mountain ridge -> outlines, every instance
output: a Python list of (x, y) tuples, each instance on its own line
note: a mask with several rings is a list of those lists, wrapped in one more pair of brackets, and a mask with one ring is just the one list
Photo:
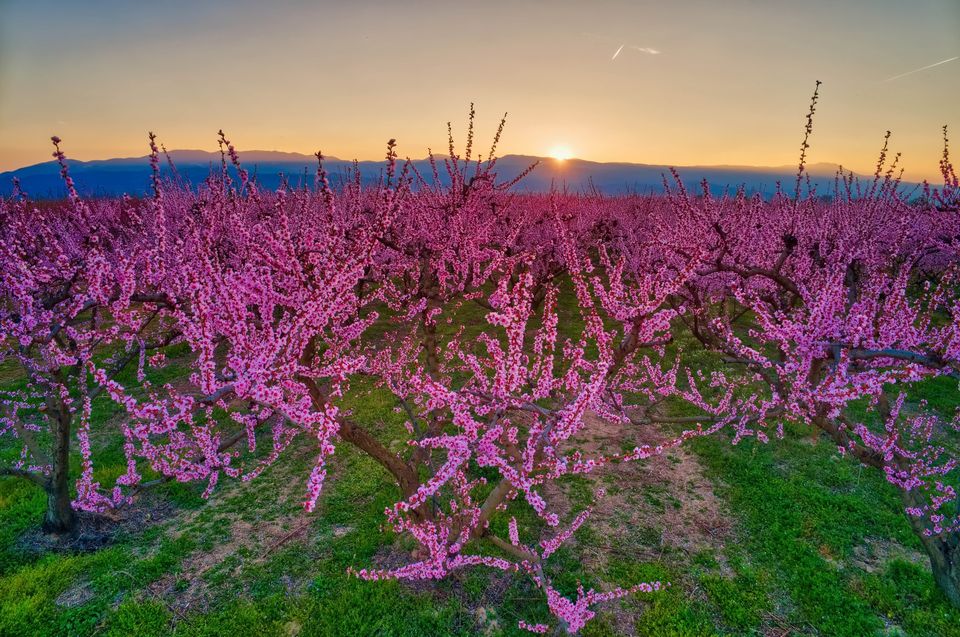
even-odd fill
[[(496, 171), (500, 180), (509, 182), (536, 161), (540, 165), (517, 185), (518, 190), (541, 192), (560, 186), (577, 191), (598, 191), (607, 194), (664, 192), (663, 178), (672, 183), (671, 167), (679, 173), (685, 186), (696, 189), (704, 178), (709, 182), (712, 192), (721, 193), (741, 185), (751, 194), (757, 192), (771, 196), (780, 182), (789, 191), (796, 179), (797, 166), (694, 165), (690, 166), (625, 162), (601, 162), (577, 158), (561, 160), (531, 155), (509, 154), (498, 157)], [(82, 195), (113, 196), (125, 193), (135, 195), (149, 191), (149, 156), (88, 160), (67, 160), (71, 173)], [(268, 150), (240, 151), (241, 162), (266, 189), (279, 187), (281, 173), (294, 185), (310, 183), (318, 161), (314, 156), (300, 153)], [(8, 195), (12, 190), (12, 179), (18, 177), (25, 192), (44, 198), (58, 198), (65, 194), (57, 162), (48, 161), (0, 173), (0, 194)], [(195, 149), (176, 149), (168, 153), (181, 177), (193, 184), (200, 183), (221, 160), (220, 152)], [(820, 162), (806, 166), (812, 185), (821, 193), (831, 193), (839, 164)], [(361, 160), (356, 162), (363, 182), (372, 182), (378, 179), (385, 165), (383, 160)], [(344, 178), (355, 162), (333, 157), (325, 157), (324, 164), (334, 180)], [(428, 158), (410, 160), (421, 174), (432, 175)], [(161, 157), (161, 171), (166, 175), (171, 174), (166, 161)], [(435, 159), (442, 163), (446, 156), (436, 154)], [(449, 181), (441, 173), (441, 184)]]
[[(521, 159), (545, 162), (568, 163), (578, 163), (609, 166), (629, 166), (649, 168), (673, 167), (679, 170), (687, 168), (700, 169), (718, 169), (763, 172), (778, 172), (798, 169), (796, 165), (783, 165), (771, 166), (740, 164), (656, 164), (641, 162), (611, 161), (600, 161), (576, 157), (560, 160), (553, 157), (511, 153), (497, 157), (498, 161), (506, 159)], [(316, 162), (315, 155), (289, 151), (266, 150), (255, 149), (239, 152), (241, 163), (256, 163), (266, 161), (272, 163), (301, 162)], [(176, 162), (186, 160), (196, 161), (200, 159), (219, 162), (221, 156), (219, 151), (208, 151), (200, 149), (174, 149), (166, 152)], [(86, 160), (68, 159), (68, 164), (87, 165), (101, 163), (137, 162), (143, 164), (149, 163), (149, 154), (140, 156), (118, 157)], [(830, 162), (815, 162), (807, 165), (808, 173), (812, 167), (816, 173), (828, 170), (832, 173), (842, 165)], [(0, 172), (0, 177), (17, 172), (42, 166), (55, 166), (57, 161), (52, 160), (23, 166), (12, 170)], [(383, 160), (348, 160), (335, 156), (324, 155), (324, 161), (335, 162), (384, 163)], [(435, 159), (441, 160), (449, 156), (442, 154), (434, 154)], [(427, 161), (429, 157), (425, 156), (421, 158), (409, 158), (413, 161)]]

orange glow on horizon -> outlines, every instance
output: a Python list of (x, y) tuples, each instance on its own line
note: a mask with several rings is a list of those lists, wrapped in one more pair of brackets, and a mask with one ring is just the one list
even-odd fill
[(570, 159), (574, 157), (573, 152), (568, 146), (562, 145), (556, 145), (551, 148), (548, 154), (552, 158), (561, 162)]

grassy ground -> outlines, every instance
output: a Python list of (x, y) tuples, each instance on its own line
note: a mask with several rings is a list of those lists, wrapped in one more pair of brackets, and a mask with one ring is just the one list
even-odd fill
[[(399, 565), (408, 559), (410, 546), (381, 528), (384, 509), (398, 494), (379, 466), (345, 445), (338, 448), (317, 512), (307, 515), (299, 504), (312, 460), (310, 448), (297, 450), (253, 483), (224, 483), (207, 501), (198, 496), (203, 486), (165, 485), (150, 493), (116, 522), (117, 535), (107, 547), (83, 553), (50, 553), (32, 543), (45, 501), (39, 489), (13, 478), (0, 479), (0, 636), (95, 635), (428, 635), (517, 634), (517, 620), (545, 621), (542, 596), (523, 578), (477, 570), (430, 585), (358, 581), (346, 575), (348, 566)], [(960, 636), (960, 616), (939, 594), (893, 490), (878, 474), (839, 457), (827, 441), (812, 439), (808, 431), (789, 431), (787, 439), (766, 445), (747, 440), (735, 447), (722, 438), (705, 439), (647, 466), (632, 466), (567, 481), (547, 496), (572, 514), (584, 506), (601, 483), (611, 493), (591, 520), (551, 560), (551, 572), (569, 593), (579, 581), (597, 588), (658, 579), (672, 583), (664, 593), (637, 595), (602, 608), (586, 635), (830, 635), (860, 637), (867, 635)], [(402, 424), (388, 395), (363, 384), (354, 386), (348, 401), (360, 421), (376, 424), (381, 440), (400, 445)], [(934, 407), (948, 411), (960, 402), (955, 384), (938, 380), (916, 388), (914, 398), (926, 397)], [(586, 445), (631, 447), (659, 434), (645, 430), (614, 437), (599, 423), (587, 433)], [(99, 439), (103, 451), (98, 471), (106, 478), (124, 470), (116, 439)], [(101, 424), (119, 417), (106, 401), (100, 401), (93, 417)], [(0, 382), (17, 383), (16, 374), (0, 368)], [(172, 379), (185, 370), (175, 365), (166, 372)]]

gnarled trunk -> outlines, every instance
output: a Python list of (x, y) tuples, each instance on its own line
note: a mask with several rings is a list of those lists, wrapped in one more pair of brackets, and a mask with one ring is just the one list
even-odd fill
[[(926, 526), (923, 518), (908, 516), (914, 531), (918, 537), (929, 559), (933, 575), (937, 585), (954, 607), (960, 608), (960, 533), (955, 532), (934, 536), (925, 535)], [(918, 507), (923, 504), (918, 494), (912, 491), (903, 491), (902, 500), (906, 507)]]
[(921, 536), (921, 541), (929, 557), (934, 578), (938, 586), (953, 606), (960, 609), (960, 548), (958, 544), (956, 534), (952, 534), (949, 538), (929, 537)]

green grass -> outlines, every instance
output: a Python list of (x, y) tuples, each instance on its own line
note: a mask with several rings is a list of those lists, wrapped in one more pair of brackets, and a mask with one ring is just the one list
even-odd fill
[(939, 594), (925, 565), (891, 562), (879, 573), (867, 573), (850, 565), (855, 549), (874, 538), (888, 539), (916, 552), (920, 548), (901, 510), (896, 492), (877, 472), (862, 471), (851, 461), (841, 460), (828, 442), (811, 445), (808, 438), (797, 435), (765, 445), (746, 440), (736, 448), (719, 439), (699, 439), (691, 446), (721, 487), (745, 532), (745, 549), (770, 581), (776, 581), (793, 609), (788, 619), (796, 625), (809, 626), (824, 635), (876, 635), (888, 624), (897, 624), (913, 635), (960, 635), (960, 614)]

